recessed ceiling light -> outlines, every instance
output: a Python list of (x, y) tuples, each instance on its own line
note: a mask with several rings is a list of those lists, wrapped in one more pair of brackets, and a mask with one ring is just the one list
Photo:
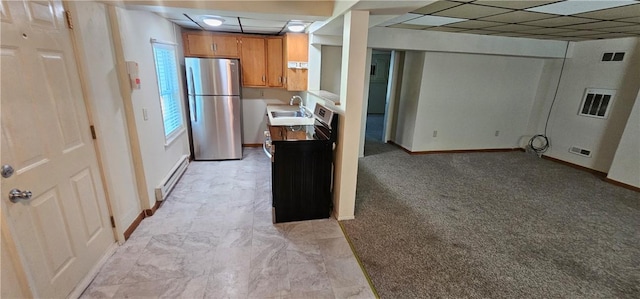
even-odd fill
[(628, 0), (615, 0), (611, 1), (595, 0), (566, 0), (568, 1), (559, 2), (537, 7), (525, 9), (527, 11), (546, 13), (560, 15), (570, 15), (617, 7), (633, 4), (639, 2)]
[(425, 15), (425, 16), (417, 18), (404, 22), (404, 24), (420, 25), (429, 26), (439, 26), (466, 21), (467, 19), (456, 18)]
[(204, 17), (202, 20), (206, 25), (211, 26), (220, 26), (224, 21), (225, 20), (217, 17)]
[(301, 32), (305, 30), (305, 25), (301, 23), (297, 22), (290, 22), (287, 26), (288, 30), (294, 32)]

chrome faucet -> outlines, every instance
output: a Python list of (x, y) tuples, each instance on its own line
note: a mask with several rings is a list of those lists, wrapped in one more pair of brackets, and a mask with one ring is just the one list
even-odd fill
[(302, 99), (300, 96), (294, 95), (296, 96), (292, 96), (292, 98), (290, 100), (289, 105), (293, 105), (294, 104), (294, 100), (297, 99), (299, 100), (299, 106), (301, 107), (303, 106)]

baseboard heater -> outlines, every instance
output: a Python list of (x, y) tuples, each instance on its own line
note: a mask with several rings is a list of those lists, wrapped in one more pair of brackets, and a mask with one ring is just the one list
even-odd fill
[(183, 155), (178, 161), (168, 174), (155, 189), (155, 195), (157, 201), (162, 201), (166, 199), (182, 175), (186, 170), (189, 163), (188, 155)]

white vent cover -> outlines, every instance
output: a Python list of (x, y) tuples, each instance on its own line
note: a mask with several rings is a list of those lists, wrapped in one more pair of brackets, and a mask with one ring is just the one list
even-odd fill
[(586, 149), (575, 146), (572, 146), (569, 150), (569, 152), (586, 157), (590, 157), (591, 155), (591, 150)]
[(579, 115), (598, 118), (606, 119), (608, 116), (616, 91), (617, 90), (602, 89), (598, 89), (588, 88), (585, 92), (579, 111)]

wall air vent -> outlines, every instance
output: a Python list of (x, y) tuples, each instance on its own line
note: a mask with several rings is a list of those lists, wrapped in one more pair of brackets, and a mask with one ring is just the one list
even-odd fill
[(597, 89), (589, 88), (585, 90), (585, 94), (580, 107), (579, 115), (598, 118), (607, 119), (616, 91), (615, 90), (601, 89)]
[(586, 157), (590, 157), (591, 155), (591, 150), (584, 149), (576, 146), (572, 146), (569, 150), (569, 152), (582, 156)]
[(605, 52), (607, 53), (603, 53), (603, 55), (601, 61), (623, 61), (625, 54), (625, 52)]

